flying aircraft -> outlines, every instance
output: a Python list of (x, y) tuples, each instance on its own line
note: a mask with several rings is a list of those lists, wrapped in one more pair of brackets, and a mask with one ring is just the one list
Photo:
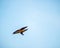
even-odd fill
[(29, 26), (24, 26), (26, 27), (22, 27), (22, 28), (17, 30), (14, 32), (12, 33), (15, 34), (20, 33), (21, 35), (25, 35), (22, 33), (28, 30), (27, 27)]

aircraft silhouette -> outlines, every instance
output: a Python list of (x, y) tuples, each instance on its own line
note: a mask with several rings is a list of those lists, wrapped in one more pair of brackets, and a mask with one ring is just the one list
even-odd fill
[(15, 34), (20, 33), (21, 35), (25, 35), (22, 33), (28, 30), (29, 29), (25, 29), (29, 26), (24, 26), (26, 27), (22, 27), (22, 28), (17, 30), (14, 32), (12, 33)]

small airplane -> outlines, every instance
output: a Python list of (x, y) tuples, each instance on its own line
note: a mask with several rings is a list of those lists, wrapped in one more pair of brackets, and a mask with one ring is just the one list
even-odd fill
[(20, 33), (21, 35), (25, 35), (22, 33), (28, 30), (29, 29), (25, 29), (29, 26), (24, 26), (26, 27), (22, 27), (22, 28), (17, 30), (14, 32), (12, 33), (15, 34)]

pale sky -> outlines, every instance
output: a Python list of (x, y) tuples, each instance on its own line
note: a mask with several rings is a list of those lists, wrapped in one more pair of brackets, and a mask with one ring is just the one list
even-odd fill
[[(58, 0), (7, 0), (9, 1), (5, 0), (0, 0), (0, 8), (1, 12), (0, 17), (0, 48), (60, 48), (60, 1)], [(23, 37), (21, 34), (14, 34), (16, 35), (12, 34), (15, 30), (22, 28), (20, 27), (25, 27), (23, 26), (28, 26), (28, 31), (25, 32)]]

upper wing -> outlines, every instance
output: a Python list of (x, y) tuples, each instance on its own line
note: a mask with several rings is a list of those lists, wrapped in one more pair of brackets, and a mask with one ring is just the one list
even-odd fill
[(22, 30), (28, 27), (29, 26), (24, 26), (26, 27), (23, 27), (19, 30)]

